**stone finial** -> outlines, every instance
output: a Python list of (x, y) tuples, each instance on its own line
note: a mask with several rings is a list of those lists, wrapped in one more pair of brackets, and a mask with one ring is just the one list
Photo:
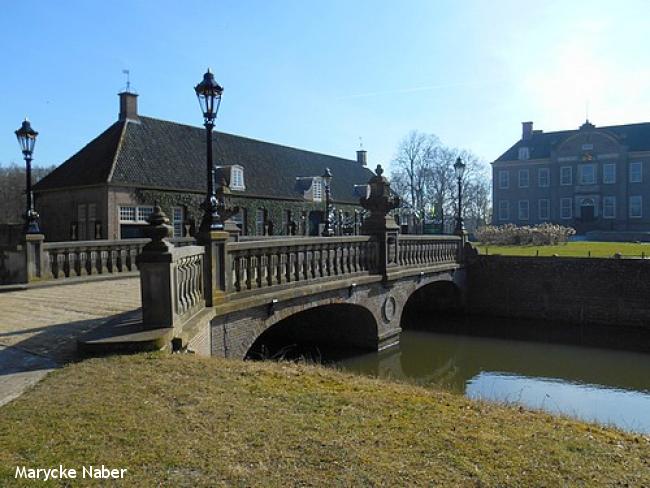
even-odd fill
[(146, 236), (150, 238), (151, 242), (144, 246), (143, 252), (148, 253), (168, 253), (174, 246), (167, 239), (173, 236), (173, 229), (169, 222), (168, 218), (158, 205), (155, 205), (152, 213), (148, 219), (149, 225), (145, 230)]
[(391, 192), (390, 183), (387, 178), (383, 177), (383, 168), (379, 164), (375, 170), (376, 175), (371, 178), (368, 183), (369, 190), (368, 196), (360, 199), (360, 205), (366, 210), (370, 212), (369, 216), (364, 222), (364, 233), (369, 232), (376, 232), (389, 230), (393, 230), (398, 228), (393, 218), (389, 213), (392, 209), (399, 207), (400, 203), (400, 198)]

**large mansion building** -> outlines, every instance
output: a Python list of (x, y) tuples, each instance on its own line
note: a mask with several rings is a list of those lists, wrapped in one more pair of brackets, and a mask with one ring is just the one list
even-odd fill
[(592, 231), (640, 232), (650, 230), (650, 123), (643, 123), (603, 127), (597, 127), (587, 120), (579, 129), (545, 133), (540, 130), (533, 130), (533, 122), (523, 122), (522, 137), (493, 163), (493, 224), (534, 225), (547, 222), (574, 227), (580, 235)]

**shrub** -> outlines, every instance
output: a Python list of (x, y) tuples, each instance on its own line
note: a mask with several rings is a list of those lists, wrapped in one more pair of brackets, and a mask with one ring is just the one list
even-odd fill
[(575, 235), (575, 230), (570, 227), (566, 227), (559, 225), (546, 223), (536, 226), (517, 226), (513, 224), (507, 224), (499, 226), (486, 226), (479, 228), (476, 232), (476, 236), (479, 241), (485, 244), (498, 245), (553, 245), (562, 242), (566, 242), (570, 236)]

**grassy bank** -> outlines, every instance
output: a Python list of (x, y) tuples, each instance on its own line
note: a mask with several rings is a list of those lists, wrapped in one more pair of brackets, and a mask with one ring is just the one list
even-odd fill
[(528, 256), (552, 256), (554, 255), (572, 257), (612, 257), (614, 254), (619, 253), (628, 257), (650, 257), (650, 244), (633, 243), (625, 242), (593, 242), (580, 241), (576, 242), (571, 242), (550, 246), (498, 246), (478, 244), (473, 244), (480, 254)]
[(519, 409), (474, 402), (458, 395), (360, 377), (311, 366), (204, 359), (188, 355), (167, 356), (154, 354), (91, 360), (56, 371), (30, 392), (0, 409), (0, 482), (15, 487), (15, 465), (34, 467), (98, 465), (129, 469), (120, 486), (293, 486), (372, 485), (395, 486), (429, 485), (452, 486), (558, 486), (627, 484), (631, 486), (650, 485), (650, 439)]

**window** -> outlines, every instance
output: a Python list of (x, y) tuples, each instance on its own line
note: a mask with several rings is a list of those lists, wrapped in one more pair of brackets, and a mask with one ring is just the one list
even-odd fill
[(121, 206), (120, 209), (120, 221), (123, 222), (135, 222), (136, 220), (136, 207), (125, 207)]
[(616, 198), (613, 196), (603, 196), (603, 218), (615, 218), (616, 214)]
[(173, 207), (172, 212), (173, 210), (173, 217), (172, 221), (173, 225), (173, 237), (183, 237), (184, 208), (180, 207)]
[(527, 169), (520, 169), (519, 172), (519, 187), (522, 188), (527, 188), (529, 185), (529, 170)]
[(521, 160), (528, 160), (529, 158), (529, 148), (527, 147), (520, 147), (518, 153), (518, 159)]
[(564, 167), (560, 167), (560, 185), (571, 185), (572, 183), (572, 167), (568, 166)]
[(120, 206), (119, 208), (120, 222), (125, 223), (147, 223), (147, 219), (153, 212), (153, 207), (151, 206), (133, 207), (135, 206)]
[(138, 221), (143, 222), (148, 222), (149, 215), (150, 216), (153, 212), (153, 207), (149, 206), (144, 206), (142, 207), (138, 207), (137, 209)]
[(551, 219), (550, 218), (550, 201), (547, 199), (540, 199), (538, 202), (538, 214), (539, 220), (543, 221)]
[(503, 171), (499, 171), (499, 188), (502, 189), (507, 189), (509, 186), (509, 172), (506, 170), (501, 170)]
[(98, 236), (95, 228), (96, 224), (96, 203), (89, 203), (87, 209), (87, 223), (88, 221), (87, 230), (87, 239), (94, 240), (92, 239), (102, 238)]
[(320, 177), (314, 177), (312, 183), (312, 199), (315, 201), (321, 201), (322, 199), (323, 186), (322, 181)]
[(560, 201), (560, 218), (565, 219), (571, 219), (572, 217), (572, 199), (570, 198), (562, 198)]
[(265, 229), (266, 213), (265, 209), (261, 208), (256, 210), (256, 217), (255, 221), (256, 227), (256, 235), (265, 235)]
[(642, 218), (642, 196), (636, 195), (638, 196), (630, 196), (629, 201), (629, 218)]
[(77, 233), (77, 238), (80, 240), (86, 240), (87, 236), (86, 215), (87, 217), (86, 210), (86, 204), (79, 204), (77, 208), (77, 220), (78, 224)]
[(540, 168), (538, 171), (538, 186), (541, 187), (548, 187), (550, 183), (550, 172), (549, 168)]
[(282, 233), (285, 235), (291, 235), (291, 231), (290, 227), (291, 221), (291, 210), (287, 209), (283, 211), (282, 216)]
[(592, 185), (596, 183), (596, 179), (595, 164), (585, 164), (578, 167), (579, 173), (579, 181), (581, 185)]
[(612, 184), (616, 182), (616, 164), (614, 163), (603, 164), (603, 184)]
[(638, 183), (642, 182), (642, 162), (638, 161), (630, 162), (629, 173), (629, 183)]
[(232, 166), (231, 169), (230, 188), (233, 190), (245, 190), (244, 179), (244, 174), (243, 167), (239, 166)]
[(499, 202), (499, 210), (498, 214), (499, 220), (508, 220), (509, 218), (509, 202), (506, 200), (502, 200), (500, 201)]
[(528, 220), (529, 218), (529, 201), (527, 200), (520, 200), (518, 203), (518, 219), (521, 220)]

